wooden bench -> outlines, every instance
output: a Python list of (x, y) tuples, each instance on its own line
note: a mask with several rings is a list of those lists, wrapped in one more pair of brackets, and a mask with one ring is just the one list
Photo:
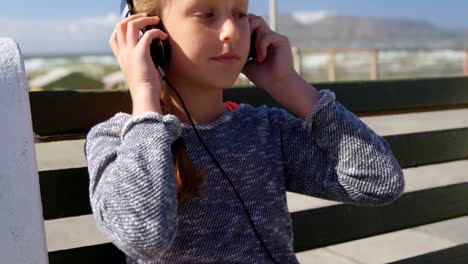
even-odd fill
[[(437, 222), (468, 215), (468, 182), (445, 186), (406, 192), (395, 202), (385, 207), (364, 207), (342, 204), (338, 204), (291, 213), (293, 224), (295, 253), (305, 251)], [(313, 85), (318, 89), (329, 89), (334, 91), (340, 103), (358, 116), (362, 117), (468, 108), (468, 77), (451, 77), (404, 80), (322, 83)], [(113, 91), (66, 91), (22, 92), (22, 98), (29, 98), (32, 124), (32, 130), (26, 132), (34, 135), (36, 143), (83, 139), (93, 125), (112, 116), (117, 112), (130, 112), (130, 96), (127, 90), (115, 90)], [(468, 159), (468, 127), (384, 136), (402, 167), (408, 168)], [(88, 173), (86, 167), (38, 171), (43, 217), (45, 221), (91, 214), (88, 195)], [(125, 263), (125, 257), (112, 243), (102, 244), (48, 252), (49, 263)], [(405, 259), (401, 259), (394, 263), (468, 263), (468, 243), (453, 247)], [(250, 88), (234, 88), (226, 90), (225, 95), (226, 100), (259, 105), (280, 106), (261, 90)], [(1, 140), (9, 140), (9, 134), (2, 130)], [(23, 122), (29, 122), (29, 116), (22, 115)], [(15, 96), (9, 100), (19, 104)], [(33, 186), (37, 181), (30, 178)], [(312, 222), (315, 228), (310, 228)]]

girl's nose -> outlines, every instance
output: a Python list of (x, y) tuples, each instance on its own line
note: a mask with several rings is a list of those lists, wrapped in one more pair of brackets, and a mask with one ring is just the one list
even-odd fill
[(224, 42), (224, 41), (231, 40), (235, 40), (240, 37), (239, 36), (240, 34), (237, 26), (234, 20), (234, 18), (227, 18), (223, 24), (222, 24), (220, 32), (220, 40)]

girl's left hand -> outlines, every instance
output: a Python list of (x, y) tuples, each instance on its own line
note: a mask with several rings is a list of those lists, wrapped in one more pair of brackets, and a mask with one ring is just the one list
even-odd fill
[(286, 84), (290, 78), (296, 78), (298, 74), (294, 69), (291, 45), (288, 38), (271, 30), (265, 20), (261, 17), (249, 14), (249, 19), (251, 32), (256, 31), (256, 42), (255, 44), (257, 55), (256, 59), (249, 64), (245, 66), (242, 72), (244, 74), (258, 87), (262, 88), (272, 95), (274, 94), (281, 93), (280, 91), (275, 91), (275, 87), (278, 87), (278, 84), (282, 83)]

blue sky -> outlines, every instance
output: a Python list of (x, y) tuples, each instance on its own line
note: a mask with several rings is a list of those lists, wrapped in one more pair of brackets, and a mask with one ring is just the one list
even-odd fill
[[(0, 37), (11, 37), (17, 40), (25, 53), (58, 52), (80, 52), (86, 50), (98, 50), (107, 49), (107, 38), (118, 18), (120, 0), (48, 0), (44, 1), (32, 0), (4, 0), (0, 10), (0, 24), (9, 26), (0, 26)], [(344, 14), (357, 16), (395, 18), (407, 18), (422, 19), (441, 27), (458, 28), (468, 28), (468, 0), (346, 0), (278, 0), (278, 8), (280, 13), (309, 12), (322, 12), (336, 14)], [(250, 0), (251, 12), (262, 15), (267, 14), (268, 10), (268, 0)]]
[[(347, 0), (278, 0), (279, 11), (289, 13), (294, 11), (315, 10), (323, 10), (332, 11), (342, 14), (346, 14), (364, 16), (387, 17), (409, 17), (423, 19), (427, 20), (439, 26), (452, 27), (468, 27), (468, 1), (464, 0)], [(32, 0), (5, 0), (0, 10), (0, 17), (39, 18), (77, 18), (85, 16), (99, 16), (118, 11), (119, 4), (119, 0), (78, 0), (74, 1), (64, 0), (48, 0), (44, 1)], [(260, 14), (266, 14), (268, 9), (268, 0), (250, 0), (251, 11)]]

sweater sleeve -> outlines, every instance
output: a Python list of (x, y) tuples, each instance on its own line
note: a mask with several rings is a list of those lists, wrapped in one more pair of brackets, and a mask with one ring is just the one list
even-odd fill
[(304, 121), (294, 117), (283, 111), (282, 120), (282, 147), (286, 179), (286, 187), (288, 191), (346, 203), (375, 206), (388, 204), (400, 196), (404, 188), (404, 179), (402, 170), (386, 141), (372, 130), (337, 101), (334, 93), (329, 90), (320, 90), (321, 99)]
[(120, 113), (92, 128), (86, 137), (85, 151), (90, 179), (89, 189), (91, 206), (98, 228), (120, 249), (132, 258), (145, 260), (158, 258), (169, 248), (175, 237), (177, 226), (177, 185), (174, 173), (174, 167), (171, 149), (171, 145), (180, 134), (181, 128), (179, 120), (175, 116), (169, 115), (164, 116), (154, 112), (146, 112), (136, 116)]

